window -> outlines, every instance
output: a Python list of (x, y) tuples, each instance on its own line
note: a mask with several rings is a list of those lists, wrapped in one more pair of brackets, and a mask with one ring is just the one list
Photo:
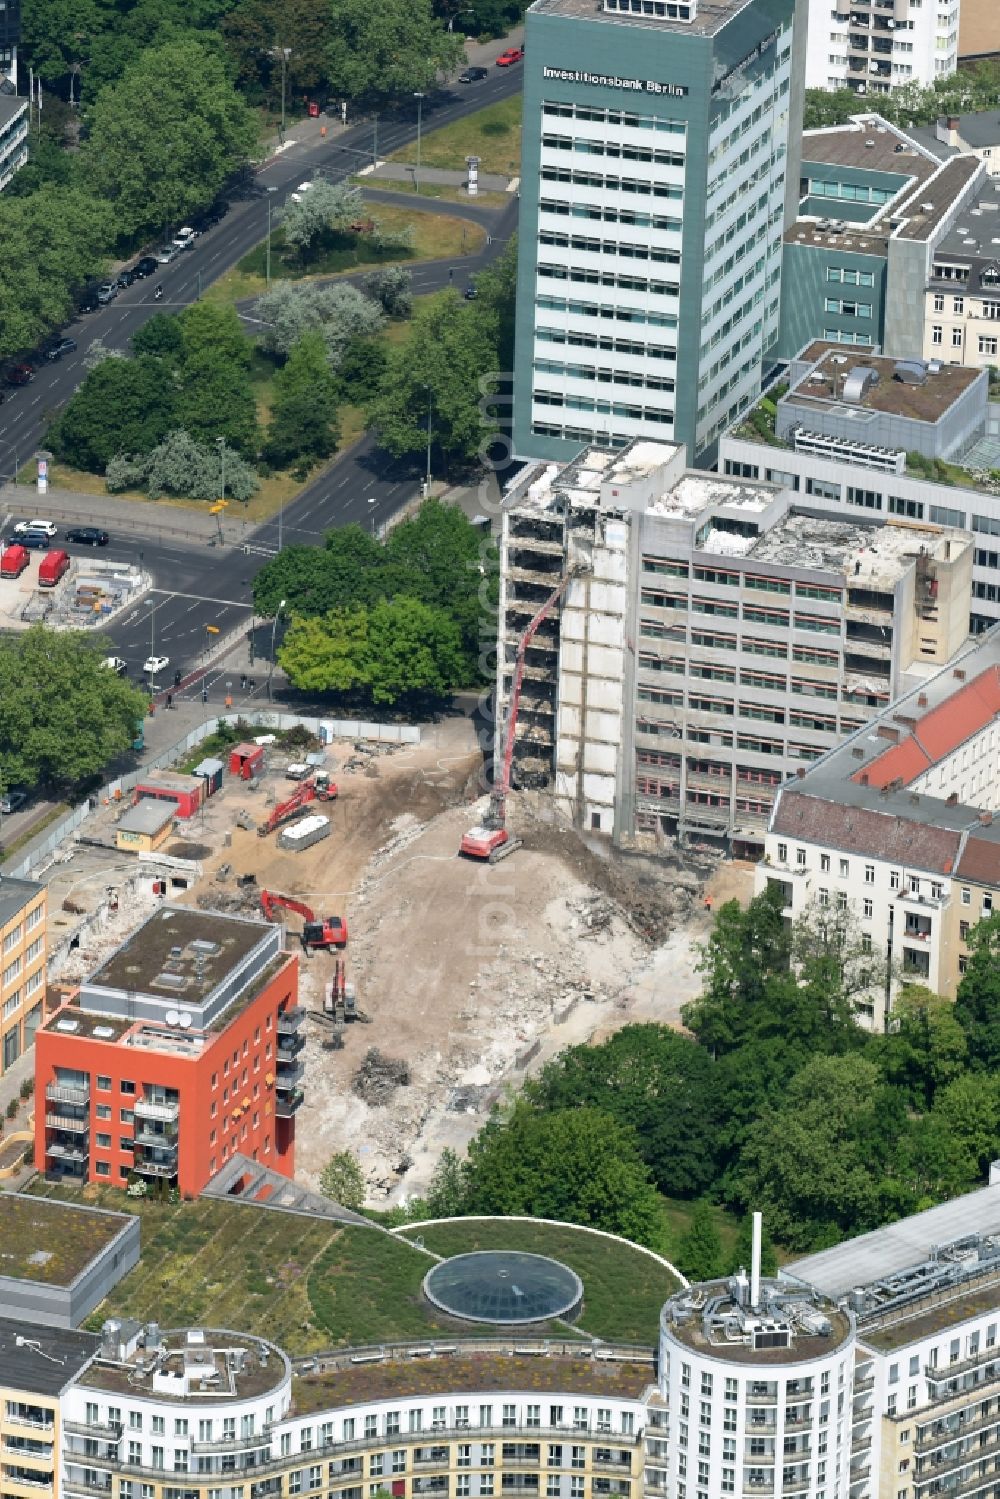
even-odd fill
[(863, 917), (866, 919), (872, 919), (873, 915), (873, 901), (870, 899), (864, 899), (863, 904)]
[(971, 889), (968, 887), (963, 887), (961, 891), (961, 901), (962, 905), (967, 906), (971, 905)]
[(839, 874), (840, 878), (849, 878), (849, 860), (842, 858), (839, 861)]
[(787, 844), (779, 842), (777, 846), (777, 858), (780, 863), (787, 863), (788, 853)]
[(978, 350), (981, 355), (990, 356), (996, 356), (998, 352), (998, 338), (991, 336), (978, 336)]
[(829, 872), (831, 867), (831, 860), (829, 854), (821, 854), (820, 859), (820, 868), (821, 872)]
[(939, 347), (943, 342), (943, 329), (941, 325), (932, 325), (932, 344)]
[(95, 1136), (97, 1149), (111, 1149), (111, 1134), (99, 1132)]
[(112, 1117), (112, 1110), (110, 1105), (104, 1104), (98, 1104), (95, 1111), (97, 1119), (102, 1120), (110, 1120)]
[(889, 883), (891, 890), (898, 890), (900, 887), (900, 873), (897, 869), (890, 871)]
[(99, 1091), (110, 1091), (111, 1087), (111, 1078), (103, 1075), (98, 1075), (96, 1081), (96, 1086)]
[(796, 865), (801, 868), (806, 866), (806, 850), (803, 848), (796, 848)]
[(866, 884), (873, 884), (875, 880), (875, 866), (872, 864), (866, 864), (864, 868), (864, 879)]
[(963, 329), (960, 327), (954, 327), (952, 330), (951, 340), (953, 348), (961, 348), (964, 342)]

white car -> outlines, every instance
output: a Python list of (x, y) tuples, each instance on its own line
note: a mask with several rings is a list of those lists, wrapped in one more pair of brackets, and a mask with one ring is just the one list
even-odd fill
[(41, 532), (51, 539), (57, 535), (57, 527), (50, 521), (39, 519), (34, 519), (26, 521), (21, 521), (14, 526), (14, 535), (23, 535), (30, 532)]
[(143, 672), (153, 676), (166, 669), (169, 664), (169, 658), (165, 656), (150, 656), (145, 661), (143, 667)]
[(180, 249), (185, 249), (192, 248), (197, 237), (197, 231), (191, 227), (182, 227), (173, 238), (172, 243)]
[(155, 252), (154, 258), (158, 264), (170, 264), (181, 253), (180, 247), (172, 243), (164, 246)]
[(290, 194), (290, 201), (297, 203), (303, 200), (302, 198), (314, 185), (312, 181), (305, 181), (299, 185), (295, 191)]
[(128, 669), (126, 660), (116, 655), (110, 655), (104, 658), (103, 663), (104, 667), (115, 672), (119, 676), (126, 674)]

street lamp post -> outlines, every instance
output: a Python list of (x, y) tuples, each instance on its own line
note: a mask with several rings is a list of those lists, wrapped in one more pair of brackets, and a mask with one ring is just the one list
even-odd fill
[(425, 94), (420, 91), (415, 91), (414, 96), (417, 101), (417, 125), (416, 148), (416, 168), (414, 180), (416, 193), (420, 193), (419, 180), (419, 174), (421, 163), (421, 138), (422, 116), (422, 105)]
[(226, 452), (224, 436), (220, 436), (216, 440), (220, 455), (221, 467), (221, 492), (220, 499), (222, 504), (225, 505), (225, 456)]
[(426, 496), (430, 497), (431, 479), (431, 461), (433, 394), (430, 386), (426, 386), (428, 397), (427, 432), (426, 461)]
[(270, 664), (268, 676), (268, 701), (272, 700), (272, 680), (275, 667), (276, 651), (276, 628), (281, 612), (286, 607), (286, 601), (284, 597), (279, 603), (272, 625), (272, 636), (270, 658)]
[(289, 46), (272, 49), (272, 55), (277, 54), (281, 65), (281, 119), (279, 139), (282, 144), (285, 138), (286, 118), (286, 86), (287, 66), (292, 50)]
[(266, 249), (266, 273), (265, 277), (267, 289), (270, 287), (271, 271), (271, 241), (272, 219), (272, 207), (271, 198), (268, 196), (267, 205), (267, 226)]

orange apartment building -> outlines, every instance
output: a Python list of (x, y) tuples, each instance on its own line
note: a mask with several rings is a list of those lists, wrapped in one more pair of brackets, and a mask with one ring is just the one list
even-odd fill
[(186, 1196), (195, 1196), (237, 1151), (291, 1178), (294, 1171), (295, 1115), (303, 1100), (301, 1087), (304, 1010), (297, 1005), (298, 959), (282, 949), (283, 929), (254, 920), (166, 905), (157, 910), (36, 1032), (35, 1164), (50, 1178), (127, 1185), (130, 1180), (165, 1181)]

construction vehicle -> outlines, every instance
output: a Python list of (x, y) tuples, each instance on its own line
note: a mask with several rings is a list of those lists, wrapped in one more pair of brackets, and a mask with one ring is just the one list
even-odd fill
[(502, 760), (499, 779), (494, 771), (494, 782), (487, 814), (481, 824), (468, 830), (460, 844), (460, 854), (475, 859), (496, 863), (513, 853), (522, 843), (506, 826), (506, 810), (511, 778), (514, 742), (526, 661), (526, 651), (539, 627), (564, 593), (574, 573), (568, 572), (535, 614), (520, 638), (516, 655), (504, 735)]
[(346, 946), (348, 939), (348, 929), (346, 921), (342, 917), (330, 916), (318, 920), (312, 909), (303, 902), (278, 893), (263, 889), (260, 896), (261, 911), (267, 921), (280, 919), (274, 913), (279, 909), (285, 909), (296, 913), (303, 918), (303, 927), (300, 938), (304, 950), (308, 953), (318, 949), (328, 950), (332, 948)]
[(294, 818), (301, 810), (314, 801), (326, 801), (335, 799), (338, 795), (338, 788), (326, 772), (319, 771), (308, 779), (301, 782), (291, 796), (274, 807), (266, 820), (257, 827), (258, 836), (266, 836)]

